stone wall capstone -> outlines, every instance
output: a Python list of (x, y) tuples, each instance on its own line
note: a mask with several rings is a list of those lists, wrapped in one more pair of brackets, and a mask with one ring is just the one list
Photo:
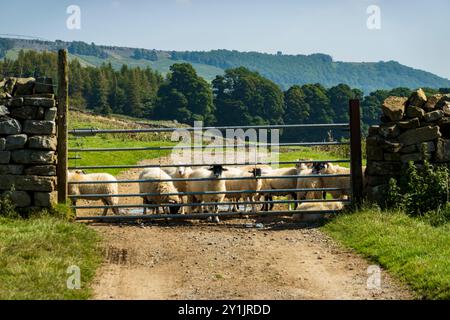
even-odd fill
[(0, 81), (0, 196), (8, 195), (17, 208), (51, 207), (57, 198), (56, 193), (56, 171), (57, 129), (56, 125), (57, 105), (54, 94), (52, 78), (18, 78), (10, 77)]
[(398, 178), (409, 161), (420, 163), (426, 159), (433, 163), (450, 163), (450, 94), (439, 94), (428, 97), (423, 90), (419, 89), (408, 98), (390, 97), (385, 100), (382, 106), (383, 115), (381, 119), (381, 124), (370, 127), (367, 142), (367, 169), (366, 173), (367, 183), (367, 188), (366, 192), (368, 200), (383, 204), (390, 178)]

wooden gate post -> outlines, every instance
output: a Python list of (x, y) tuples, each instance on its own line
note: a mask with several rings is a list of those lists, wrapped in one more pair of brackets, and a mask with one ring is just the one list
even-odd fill
[(352, 203), (357, 207), (361, 205), (363, 201), (363, 182), (362, 161), (361, 138), (360, 110), (360, 101), (356, 99), (349, 101), (350, 128), (350, 132), (351, 172)]
[(58, 203), (64, 204), (67, 202), (68, 194), (67, 174), (68, 164), (68, 146), (67, 148), (68, 138), (67, 116), (68, 112), (68, 69), (67, 50), (63, 49), (58, 51), (58, 100), (57, 123), (57, 179), (58, 199)]

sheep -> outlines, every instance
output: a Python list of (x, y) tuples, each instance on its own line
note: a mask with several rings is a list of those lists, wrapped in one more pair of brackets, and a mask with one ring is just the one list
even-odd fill
[[(113, 183), (109, 184), (103, 183), (97, 184), (68, 184), (68, 195), (79, 196), (76, 198), (72, 198), (72, 203), (75, 207), (78, 199), (95, 200), (101, 200), (105, 205), (114, 206), (119, 205), (118, 198), (113, 196), (118, 194), (118, 183)], [(106, 173), (101, 173), (87, 174), (80, 170), (68, 172), (68, 182), (99, 181), (118, 181), (115, 177)], [(110, 195), (112, 196), (101, 197), (88, 197), (83, 198), (83, 195), (95, 195), (93, 194), (104, 195)], [(116, 207), (112, 208), (112, 210), (115, 215), (120, 215), (120, 210)], [(108, 209), (104, 207), (103, 216), (107, 216)]]
[[(179, 166), (181, 167), (171, 168), (165, 168), (162, 170), (174, 179), (187, 179), (189, 176), (193, 171), (191, 167), (187, 167)], [(187, 189), (187, 181), (173, 181), (173, 183), (175, 187), (178, 191), (180, 193), (185, 193)], [(186, 203), (188, 197), (184, 196), (180, 196), (181, 203)], [(184, 207), (182, 207), (182, 213), (184, 213)]]
[[(187, 179), (192, 172), (193, 172), (192, 168), (188, 167), (177, 167), (175, 173), (172, 177), (176, 179)], [(176, 188), (177, 188), (179, 192), (186, 192), (187, 188), (187, 181), (174, 181), (174, 184)]]
[[(343, 190), (332, 191), (328, 192), (333, 196), (334, 199), (344, 199), (350, 197), (350, 190), (349, 192), (350, 184), (350, 177), (329, 177), (325, 178), (321, 178), (321, 184), (326, 188), (334, 188), (347, 189)], [(331, 163), (325, 163), (320, 169), (320, 174), (333, 175), (350, 175), (350, 169), (342, 167), (338, 165), (334, 165)]]
[[(258, 167), (249, 167), (237, 168), (229, 168), (227, 174), (226, 172), (225, 177), (230, 178), (240, 177), (245, 178), (249, 178), (244, 180), (226, 180), (226, 191), (241, 191), (248, 190), (255, 191), (255, 193), (235, 193), (227, 194), (226, 197), (232, 201), (237, 203), (241, 198), (249, 202), (254, 202), (257, 195), (257, 191), (261, 190), (263, 183), (262, 179), (258, 179), (262, 174), (262, 169)], [(239, 205), (235, 204), (231, 206), (234, 212), (238, 211), (238, 206)], [(256, 205), (252, 203), (252, 208), (253, 212), (256, 212)], [(244, 206), (244, 211), (248, 210), (247, 209), (247, 205)]]
[[(220, 165), (214, 165), (206, 169), (202, 168), (194, 170), (188, 177), (190, 179), (210, 179), (212, 180), (196, 181), (188, 181), (186, 189), (188, 193), (201, 193), (193, 195), (188, 195), (188, 203), (200, 203), (204, 202), (211, 203), (218, 203), (223, 202), (226, 192), (226, 184), (224, 180), (221, 180), (224, 172), (228, 171), (228, 169), (224, 168)], [(219, 209), (217, 205), (213, 205), (213, 213), (217, 214)], [(200, 194), (209, 191), (210, 192), (223, 192), (221, 194)], [(219, 218), (217, 216), (214, 218), (215, 222), (219, 222)], [(192, 213), (192, 208), (188, 207), (188, 212)], [(201, 212), (204, 208), (200, 206)]]
[(316, 203), (302, 203), (298, 208), (302, 211), (306, 211), (306, 212), (298, 213), (293, 215), (293, 219), (297, 221), (306, 222), (310, 222), (320, 220), (327, 216), (321, 213), (308, 213), (307, 211), (338, 211), (342, 210), (345, 206), (342, 202), (318, 202)]
[[(318, 177), (304, 178), (298, 177), (297, 182), (296, 189), (314, 189), (322, 187), (322, 180)], [(309, 175), (319, 174), (313, 163), (297, 163), (296, 167), (298, 175), (304, 176)], [(298, 191), (297, 194), (297, 200), (314, 199), (320, 199), (324, 198), (323, 192), (313, 191)]]
[[(142, 196), (144, 205), (150, 204), (159, 205), (163, 205), (163, 212), (174, 214), (179, 213), (180, 207), (175, 205), (181, 203), (180, 199), (178, 195), (166, 195), (169, 194), (179, 193), (172, 181), (150, 181), (148, 182), (140, 182), (139, 187), (141, 194), (148, 193), (157, 193), (160, 195), (150, 196)], [(150, 168), (141, 172), (138, 180), (167, 180), (172, 178), (168, 174), (159, 168)], [(154, 213), (159, 211), (159, 207), (151, 209), (153, 213)], [(145, 206), (143, 214), (146, 215), (147, 209)], [(169, 204), (172, 206), (164, 206), (164, 204)]]
[[(274, 178), (264, 179), (261, 188), (262, 190), (291, 189), (293, 190), (296, 189), (297, 183), (297, 178)], [(265, 172), (264, 176), (297, 176), (297, 168), (287, 168), (273, 169), (269, 171)], [(273, 195), (281, 196), (286, 195), (293, 199), (293, 200), (297, 200), (297, 196), (296, 192), (275, 192), (277, 193), (262, 194), (267, 201), (273, 201)], [(267, 211), (272, 210), (274, 206), (273, 203), (267, 203), (263, 205), (263, 211)], [(295, 210), (299, 204), (295, 203)], [(291, 211), (290, 205), (288, 207)]]

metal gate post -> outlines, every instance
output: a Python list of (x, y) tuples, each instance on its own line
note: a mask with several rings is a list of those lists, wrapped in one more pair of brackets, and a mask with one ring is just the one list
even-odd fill
[(362, 161), (361, 138), (360, 110), (360, 102), (357, 98), (349, 101), (350, 129), (350, 140), (351, 174), (352, 202), (357, 207), (361, 205), (363, 201), (363, 182)]

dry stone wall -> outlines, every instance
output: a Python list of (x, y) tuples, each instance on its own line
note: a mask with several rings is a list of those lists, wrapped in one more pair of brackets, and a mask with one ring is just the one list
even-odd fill
[(35, 79), (31, 78), (6, 78), (0, 82), (0, 195), (9, 197), (18, 208), (35, 207), (50, 207), (56, 200), (56, 171), (57, 129), (56, 124), (57, 106), (54, 94), (52, 80), (48, 78)]
[(385, 100), (382, 106), (383, 114), (380, 125), (370, 127), (367, 142), (367, 169), (366, 173), (367, 183), (367, 196), (369, 200), (382, 204), (387, 190), (390, 178), (398, 178), (409, 161), (419, 163), (426, 159), (433, 163), (450, 163), (450, 95), (439, 94), (427, 97), (423, 90), (419, 89), (408, 98), (390, 97)]

